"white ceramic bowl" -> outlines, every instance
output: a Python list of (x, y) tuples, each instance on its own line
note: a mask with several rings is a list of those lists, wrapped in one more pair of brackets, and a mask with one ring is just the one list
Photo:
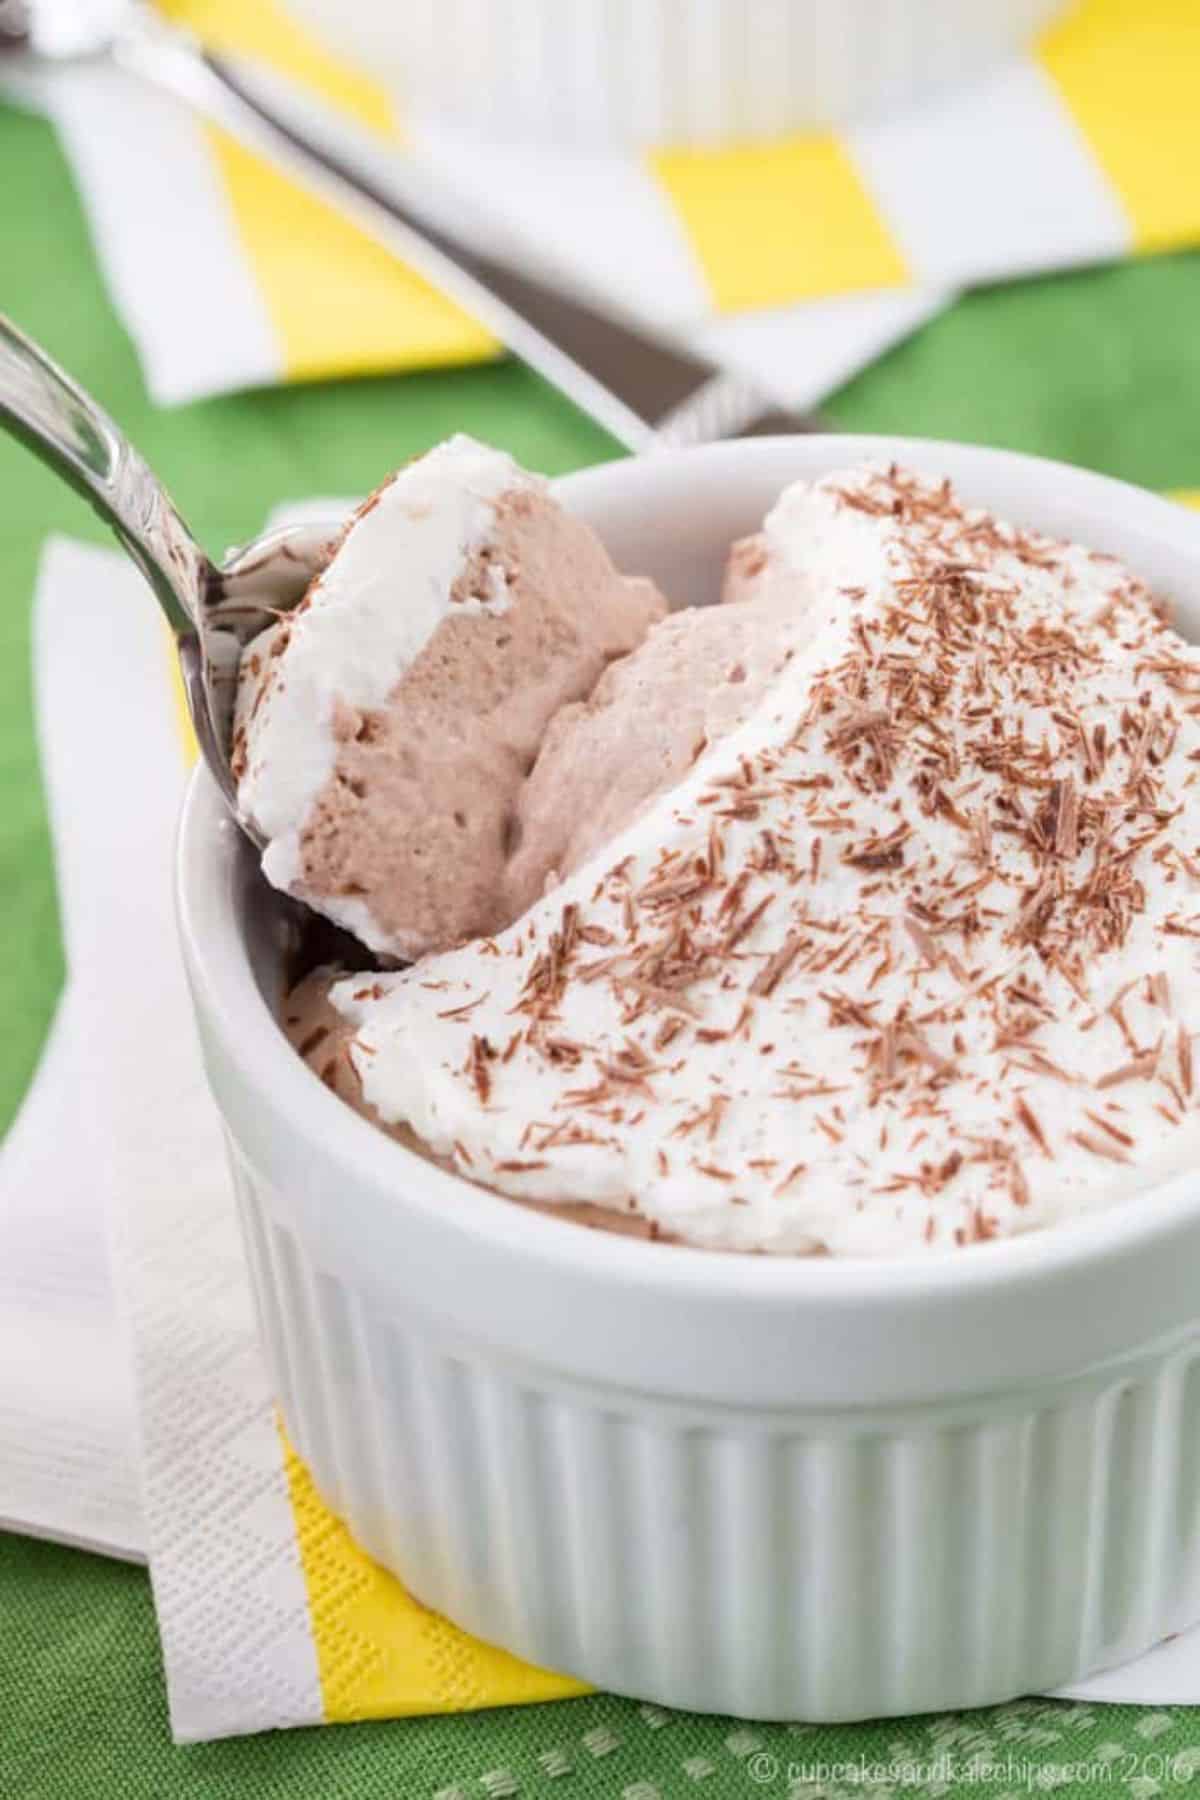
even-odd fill
[[(280, 960), (253, 860), (203, 774), (188, 799), (179, 852), (181, 928), (212, 1088), (226, 1123), (265, 1341), (288, 1428), (327, 1502), (424, 1603), (523, 1657), (659, 1703), (751, 1716), (831, 1719), (976, 1705), (1055, 1686), (1132, 1655), (1200, 1617), (1200, 1180), (1189, 1175), (1080, 1225), (974, 1248), (881, 1261), (777, 1259), (708, 1253), (590, 1232), (467, 1185), (406, 1152), (335, 1099), (287, 1046), (273, 1016)], [(806, 438), (728, 444), (604, 467), (561, 482), (561, 497), (600, 530), (621, 566), (651, 573), (673, 595), (711, 599), (729, 539), (753, 527), (786, 481), (877, 454), (953, 476), (966, 495), (1014, 519), (1118, 553), (1177, 602), (1185, 629), (1200, 631), (1200, 520), (1147, 493), (1071, 468), (997, 451), (880, 439)]]
[(296, 17), (392, 89), (402, 106), (428, 107), (490, 136), (549, 138), (568, 143), (677, 143), (762, 138), (793, 130), (821, 128), (910, 102), (922, 93), (978, 76), (1004, 57), (1024, 48), (1063, 7), (1065, 0), (398, 0), (286, 0)]

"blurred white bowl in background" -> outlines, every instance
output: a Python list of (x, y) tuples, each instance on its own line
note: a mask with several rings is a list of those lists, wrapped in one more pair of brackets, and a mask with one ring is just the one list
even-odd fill
[(923, 93), (971, 78), (1029, 43), (1063, 7), (1063, 0), (285, 0), (295, 17), (394, 92), (400, 103), (440, 112), (491, 136), (537, 138), (580, 143), (683, 143), (766, 137), (797, 129), (822, 127), (902, 105)]

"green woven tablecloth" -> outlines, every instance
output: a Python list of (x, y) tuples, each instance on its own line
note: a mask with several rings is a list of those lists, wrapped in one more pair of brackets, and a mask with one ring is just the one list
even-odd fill
[[(604, 1696), (492, 1713), (304, 1731), (186, 1749), (171, 1746), (148, 1582), (142, 1571), (0, 1534), (0, 1800), (171, 1800), (171, 1796), (492, 1800), (541, 1795), (570, 1800), (673, 1800), (677, 1797), (979, 1792), (990, 1800), (1040, 1789), (1151, 1799), (1200, 1781), (1200, 1712), (1026, 1702), (978, 1713), (851, 1727), (740, 1727), (729, 1721), (668, 1714)], [(367, 491), (385, 469), (455, 428), (505, 444), (525, 463), (556, 473), (613, 452), (602, 435), (523, 370), (508, 364), (460, 372), (241, 395), (166, 412), (154, 410), (98, 277), (76, 198), (48, 127), (18, 111), (0, 108), (0, 307), (41, 338), (115, 413), (164, 476), (198, 535), (216, 550), (253, 532), (272, 503), (309, 493)], [(843, 391), (828, 409), (842, 427), (975, 439), (1072, 459), (1157, 488), (1200, 487), (1200, 254), (1054, 278), (974, 294)], [(10, 1121), (35, 1063), (63, 976), (52, 873), (32, 725), (29, 662), (29, 603), (41, 541), (52, 529), (102, 539), (89, 513), (16, 448), (0, 440), (0, 966), (0, 1130)]]

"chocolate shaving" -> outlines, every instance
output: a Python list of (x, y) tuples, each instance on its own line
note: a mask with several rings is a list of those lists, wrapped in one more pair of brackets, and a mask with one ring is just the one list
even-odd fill
[(1096, 1080), (1094, 1084), (1097, 1090), (1105, 1090), (1132, 1080), (1153, 1078), (1156, 1072), (1158, 1063), (1158, 1051), (1154, 1050), (1139, 1055)]
[(911, 833), (911, 828), (903, 823), (891, 833), (881, 836), (872, 836), (857, 846), (847, 847), (842, 854), (842, 861), (854, 867), (873, 869), (893, 869), (902, 866), (904, 860), (903, 845)]
[(790, 969), (804, 944), (804, 935), (799, 932), (792, 932), (785, 940), (782, 946), (771, 955), (760, 969), (750, 985), (749, 992), (757, 997), (769, 997)]
[(1018, 1096), (1014, 1106), (1015, 1115), (1044, 1155), (1050, 1159), (1053, 1155), (1040, 1122), (1023, 1096)]
[(489, 1101), (492, 1087), (491, 1076), (488, 1064), (495, 1054), (487, 1038), (479, 1035), (472, 1035), (468, 1060), (468, 1070), (481, 1104), (486, 1106)]
[(1070, 1134), (1073, 1142), (1097, 1157), (1121, 1164), (1128, 1164), (1129, 1157), (1119, 1148), (1110, 1145), (1086, 1132), (1074, 1131)]
[(942, 954), (932, 935), (927, 929), (910, 911), (903, 919), (904, 927), (920, 954), (931, 967), (936, 967), (942, 962)]

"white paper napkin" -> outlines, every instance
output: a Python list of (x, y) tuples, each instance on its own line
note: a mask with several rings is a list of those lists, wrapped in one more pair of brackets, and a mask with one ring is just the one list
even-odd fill
[(115, 1556), (138, 1558), (144, 1550), (134, 1459), (128, 1361), (118, 1330), (110, 1276), (101, 1177), (81, 1115), (80, 1095), (84, 1078), (85, 1024), (78, 991), (69, 986), (58, 1009), (37, 1075), (0, 1154), (0, 1527), (43, 1535)]
[[(0, 1523), (129, 1556), (148, 1545), (175, 1735), (186, 1740), (320, 1718), (319, 1692), (273, 1417), (215, 1114), (206, 1096), (173, 929), (170, 850), (185, 776), (163, 629), (144, 585), (119, 555), (53, 539), (44, 555), (34, 616), (37, 695), (71, 979), (34, 1086), (0, 1159)], [(1160, 1705), (1200, 1703), (1200, 1628), (1130, 1664), (1068, 1690), (1073, 1697)], [(101, 1213), (107, 1212), (116, 1300), (108, 1284)]]

